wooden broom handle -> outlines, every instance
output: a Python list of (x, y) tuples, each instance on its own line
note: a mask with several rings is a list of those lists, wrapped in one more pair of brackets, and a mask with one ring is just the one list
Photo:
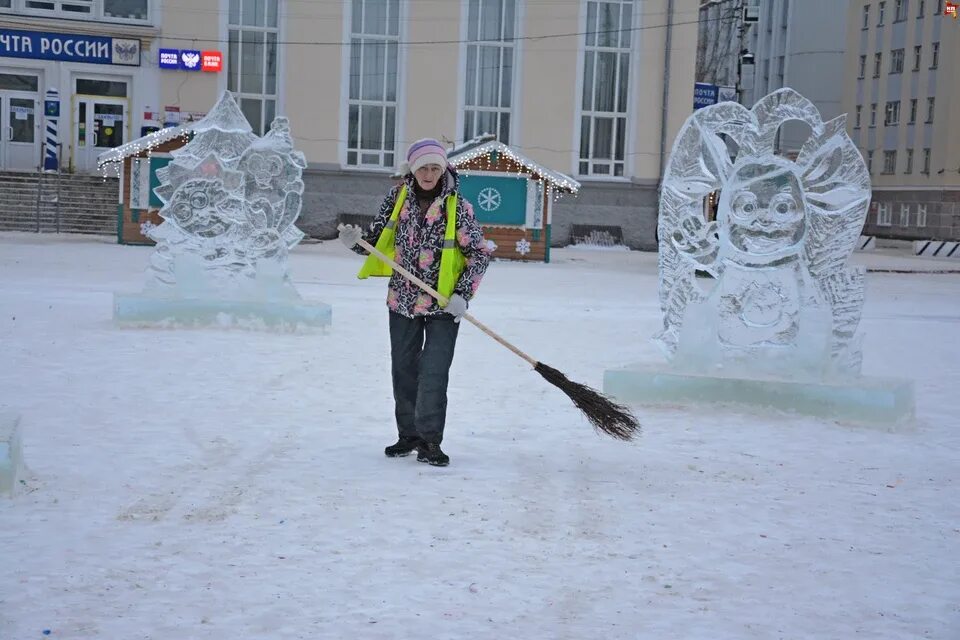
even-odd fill
[[(366, 241), (360, 238), (357, 243), (363, 248), (392, 268), (441, 303), (445, 305), (449, 300), (419, 278), (398, 264)], [(536, 368), (538, 362), (494, 332), (467, 312), (461, 316), (502, 345), (529, 363), (532, 367)]]

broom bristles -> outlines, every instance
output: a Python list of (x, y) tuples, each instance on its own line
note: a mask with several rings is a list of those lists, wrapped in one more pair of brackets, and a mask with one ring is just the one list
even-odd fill
[(542, 377), (565, 393), (584, 414), (595, 429), (600, 432), (621, 440), (630, 441), (640, 428), (639, 422), (628, 410), (592, 388), (570, 380), (561, 372), (538, 361), (535, 369)]

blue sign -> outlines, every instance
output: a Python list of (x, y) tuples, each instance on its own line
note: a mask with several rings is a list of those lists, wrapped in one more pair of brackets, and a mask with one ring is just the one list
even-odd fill
[(526, 220), (527, 190), (527, 178), (521, 178), (471, 174), (463, 173), (460, 177), (460, 194), (472, 204), (476, 219), (484, 224), (524, 225)]
[(703, 107), (712, 105), (717, 103), (719, 90), (718, 86), (712, 84), (695, 82), (693, 108), (695, 110)]
[(173, 49), (159, 48), (158, 64), (161, 69), (179, 69), (180, 63), (180, 53), (179, 49)]
[(60, 100), (52, 100), (46, 99), (44, 102), (44, 110), (45, 116), (50, 117), (56, 118), (60, 116)]
[(37, 32), (8, 29), (0, 29), (0, 57), (26, 58), (115, 65), (140, 66), (140, 40), (115, 38), (89, 35)]
[(182, 69), (190, 71), (199, 71), (201, 68), (201, 64), (202, 60), (200, 51), (196, 50), (180, 50), (180, 63)]

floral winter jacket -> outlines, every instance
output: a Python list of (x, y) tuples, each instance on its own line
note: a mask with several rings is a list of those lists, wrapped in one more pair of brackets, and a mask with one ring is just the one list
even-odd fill
[[(446, 224), (446, 197), (458, 191), (459, 178), (455, 170), (449, 167), (443, 176), (444, 184), (441, 194), (428, 208), (426, 212), (421, 212), (414, 191), (415, 179), (411, 173), (404, 177), (408, 192), (398, 218), (396, 230), (396, 262), (435, 289), (439, 278), (441, 252)], [(456, 241), (466, 260), (465, 267), (453, 291), (469, 301), (475, 293), (490, 262), (491, 253), (480, 226), (474, 217), (472, 205), (458, 195), (456, 214)], [(435, 300), (395, 271), (388, 284), (387, 306), (392, 311), (407, 317), (435, 315), (444, 313)], [(388, 194), (371, 226), (363, 235), (363, 240), (375, 245), (391, 215), (402, 185), (397, 185)], [(353, 250), (362, 255), (368, 254), (358, 245)]]

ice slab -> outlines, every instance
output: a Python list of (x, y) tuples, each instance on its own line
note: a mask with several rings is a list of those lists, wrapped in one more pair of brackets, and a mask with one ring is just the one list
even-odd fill
[(20, 481), (24, 474), (21, 440), (19, 426), (19, 415), (10, 413), (0, 413), (0, 495), (12, 495), (16, 490)]
[(155, 296), (114, 294), (114, 322), (121, 327), (232, 327), (257, 330), (300, 331), (324, 330), (332, 324), (332, 307), (324, 303), (311, 303), (294, 300), (239, 301), (207, 298), (169, 298)]
[(914, 384), (907, 380), (860, 376), (831, 380), (792, 380), (774, 378), (726, 377), (700, 375), (642, 364), (604, 371), (604, 392), (622, 402), (653, 405), (730, 403), (783, 410), (859, 425), (885, 428), (889, 430), (906, 427), (912, 423), (915, 411)]

